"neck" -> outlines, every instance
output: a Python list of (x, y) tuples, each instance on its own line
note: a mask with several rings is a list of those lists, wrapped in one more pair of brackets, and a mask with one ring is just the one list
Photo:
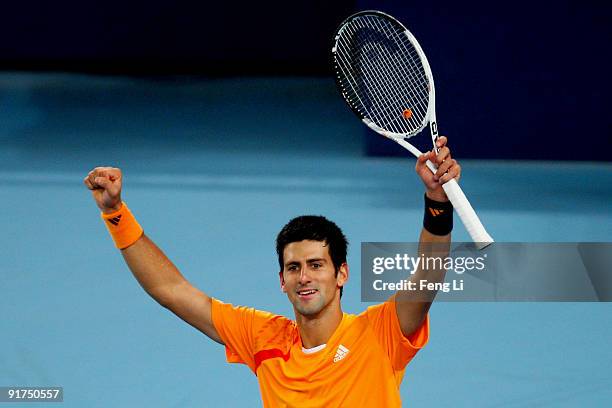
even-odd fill
[(296, 312), (296, 321), (300, 335), (303, 347), (308, 348), (312, 348), (322, 344), (326, 344), (342, 321), (343, 313), (339, 303), (332, 304), (320, 311), (317, 315), (311, 316), (306, 316)]

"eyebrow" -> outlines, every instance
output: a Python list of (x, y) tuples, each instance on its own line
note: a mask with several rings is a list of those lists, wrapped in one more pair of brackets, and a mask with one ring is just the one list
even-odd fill
[[(310, 263), (317, 262), (324, 263), (327, 261), (323, 258), (311, 258), (313, 259), (308, 259), (307, 258), (306, 263)], [(290, 261), (285, 264), (285, 266), (298, 265), (301, 263), (298, 261)]]

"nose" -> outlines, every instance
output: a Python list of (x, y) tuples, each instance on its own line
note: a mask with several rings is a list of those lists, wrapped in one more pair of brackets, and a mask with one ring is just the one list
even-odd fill
[(310, 278), (308, 272), (308, 268), (301, 268), (300, 274), (299, 277), (299, 283), (303, 285), (308, 283), (310, 282)]

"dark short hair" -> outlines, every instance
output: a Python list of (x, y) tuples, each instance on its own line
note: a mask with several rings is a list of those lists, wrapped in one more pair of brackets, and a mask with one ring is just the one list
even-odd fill
[[(307, 215), (296, 217), (291, 220), (282, 228), (277, 237), (276, 242), (276, 249), (281, 273), (284, 268), (284, 249), (288, 244), (305, 240), (319, 241), (327, 243), (328, 250), (337, 276), (337, 273), (341, 265), (346, 262), (348, 242), (342, 230), (333, 222), (322, 216)], [(342, 295), (342, 286), (339, 293)]]

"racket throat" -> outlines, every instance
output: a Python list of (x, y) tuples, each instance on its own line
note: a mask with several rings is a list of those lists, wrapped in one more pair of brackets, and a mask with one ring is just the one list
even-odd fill
[(433, 145), (434, 151), (437, 153), (435, 154), (439, 153), (439, 149), (436, 143), (439, 136), (438, 131), (437, 122), (434, 120), (430, 122), (430, 128)]
[(438, 137), (438, 130), (437, 123), (438, 122), (434, 121), (430, 123), (430, 127), (431, 131), (432, 139), (436, 140)]

